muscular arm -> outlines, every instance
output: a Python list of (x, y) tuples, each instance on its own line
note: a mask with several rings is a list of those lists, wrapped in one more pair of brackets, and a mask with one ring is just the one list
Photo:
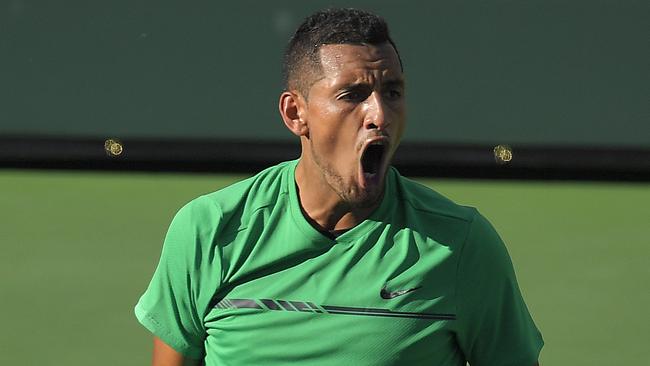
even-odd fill
[(152, 366), (198, 366), (202, 365), (202, 361), (188, 358), (179, 353), (165, 343), (157, 337), (154, 337), (154, 342), (152, 362)]

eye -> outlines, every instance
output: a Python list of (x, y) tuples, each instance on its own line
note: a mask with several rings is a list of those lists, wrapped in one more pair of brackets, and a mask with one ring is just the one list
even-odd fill
[(344, 93), (339, 99), (346, 101), (353, 102), (359, 102), (365, 99), (359, 91), (349, 91), (351, 92)]
[(391, 101), (399, 100), (402, 96), (402, 91), (398, 89), (389, 89), (384, 93), (384, 97), (388, 100), (393, 100)]
[(337, 99), (347, 102), (352, 103), (360, 103), (367, 99), (372, 92), (370, 88), (363, 86), (354, 86), (344, 91)]
[(341, 95), (339, 98), (341, 100), (352, 103), (358, 103), (363, 102), (366, 98), (367, 97), (365, 94), (358, 90), (351, 90)]

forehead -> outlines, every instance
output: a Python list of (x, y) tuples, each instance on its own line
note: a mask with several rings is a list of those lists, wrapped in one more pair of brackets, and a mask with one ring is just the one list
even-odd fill
[(379, 45), (372, 45), (330, 44), (321, 46), (320, 51), (320, 60), (324, 79), (330, 79), (331, 82), (335, 79), (353, 79), (364, 78), (368, 76), (383, 78), (398, 79), (402, 78), (401, 66), (396, 51), (390, 43), (387, 42)]

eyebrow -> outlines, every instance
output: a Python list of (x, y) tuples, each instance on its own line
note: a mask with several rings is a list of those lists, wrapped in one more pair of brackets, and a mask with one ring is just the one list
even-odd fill
[[(403, 79), (391, 79), (384, 81), (381, 85), (382, 88), (404, 88), (405, 83)], [(369, 86), (369, 84), (364, 82), (354, 82), (352, 83), (344, 84), (337, 90), (350, 90), (362, 88)]]

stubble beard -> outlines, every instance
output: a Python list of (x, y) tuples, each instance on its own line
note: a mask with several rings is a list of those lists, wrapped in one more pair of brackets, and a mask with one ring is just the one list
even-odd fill
[(361, 209), (371, 207), (376, 204), (381, 196), (382, 190), (378, 192), (369, 192), (362, 189), (352, 183), (348, 184), (344, 178), (329, 164), (321, 159), (319, 155), (314, 149), (313, 145), (311, 145), (311, 154), (315, 163), (318, 167), (325, 181), (329, 186), (341, 199), (350, 209), (357, 208)]

